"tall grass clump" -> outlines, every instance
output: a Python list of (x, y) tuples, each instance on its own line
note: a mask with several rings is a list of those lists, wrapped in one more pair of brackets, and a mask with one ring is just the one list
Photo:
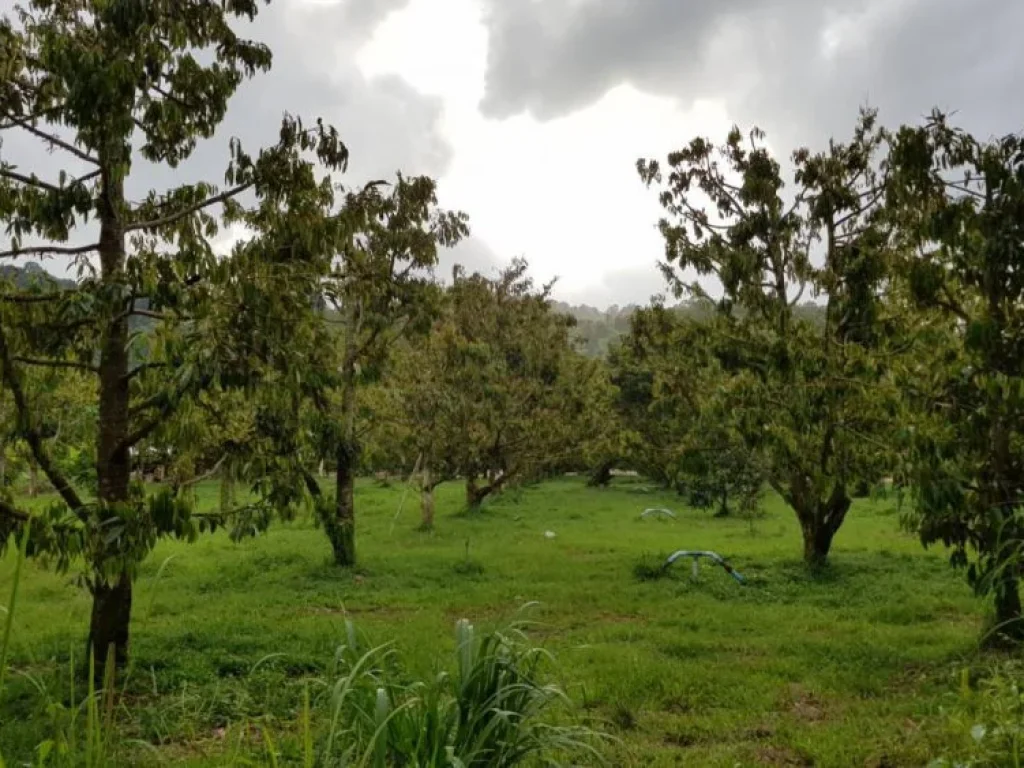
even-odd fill
[[(32, 766), (58, 768), (83, 766), (83, 768), (103, 768), (116, 764), (112, 756), (114, 748), (114, 711), (113, 664), (108, 660), (106, 681), (103, 689), (95, 688), (96, 672), (94, 662), (90, 661), (87, 690), (81, 700), (77, 700), (74, 683), (76, 674), (73, 658), (69, 664), (70, 674), (69, 704), (53, 698), (42, 683), (27, 674), (22, 674), (35, 688), (43, 702), (49, 721), (49, 737), (36, 746)], [(4, 611), (3, 633), (0, 637), (0, 704), (6, 694), (7, 662), (13, 630), (21, 574), (27, 551), (29, 530), (26, 526), (17, 550), (11, 589)], [(0, 768), (6, 768), (4, 757), (0, 753)]]
[(944, 721), (940, 738), (944, 742), (943, 755), (930, 763), (928, 768), (1023, 768), (1024, 764), (1024, 668), (1020, 662), (1007, 662), (993, 668), (988, 675), (972, 689), (967, 669), (962, 673), (959, 690), (954, 704), (943, 711)]
[(406, 681), (393, 651), (387, 645), (368, 648), (347, 623), (347, 642), (337, 650), (335, 670), (328, 691), (328, 726), (317, 762), (322, 765), (383, 766), (414, 766), (418, 768), (500, 768), (532, 762), (551, 764), (581, 756), (591, 765), (604, 762), (597, 748), (604, 735), (582, 725), (558, 721), (568, 716), (568, 698), (557, 685), (543, 682), (544, 668), (551, 659), (543, 649), (530, 646), (519, 624), (502, 631), (481, 634), (465, 619), (456, 624), (455, 666), (426, 681)]

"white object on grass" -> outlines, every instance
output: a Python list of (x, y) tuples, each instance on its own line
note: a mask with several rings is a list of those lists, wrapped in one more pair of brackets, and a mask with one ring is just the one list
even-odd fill
[(642, 518), (652, 514), (658, 514), (675, 519), (676, 517), (675, 513), (668, 509), (664, 508), (647, 508), (641, 513), (640, 517)]
[(706, 557), (724, 568), (724, 570), (740, 584), (744, 583), (744, 577), (737, 571), (723, 558), (715, 552), (709, 551), (678, 550), (669, 556), (663, 566), (666, 570), (678, 559), (686, 557), (692, 558), (692, 575), (696, 579), (699, 572), (698, 559), (702, 557)]
[(544, 536), (548, 539), (552, 539), (556, 537), (556, 536), (555, 532), (548, 530), (549, 531), (545, 531)]

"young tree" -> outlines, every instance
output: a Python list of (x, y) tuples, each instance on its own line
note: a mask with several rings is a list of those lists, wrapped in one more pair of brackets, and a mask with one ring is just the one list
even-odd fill
[(632, 463), (647, 475), (688, 496), (690, 502), (702, 507), (718, 506), (718, 514), (728, 514), (731, 497), (745, 509), (755, 506), (764, 482), (759, 459), (729, 424), (729, 406), (719, 394), (726, 379), (710, 342), (713, 330), (711, 314), (667, 308), (657, 303), (634, 314), (629, 333), (613, 353), (618, 376), (623, 383), (622, 393), (629, 396), (619, 403), (632, 436)]
[(444, 480), (465, 477), (467, 507), (472, 510), (510, 483), (538, 476), (564, 462), (577, 444), (587, 439), (583, 416), (589, 387), (569, 338), (572, 318), (554, 312), (546, 289), (535, 292), (524, 261), (516, 261), (493, 280), (478, 274), (467, 276), (457, 267), (443, 310), (428, 338), (402, 347), (395, 369), (393, 410), (403, 425), (410, 445), (407, 455), (419, 458), (424, 525), (432, 526), (432, 490)]
[(551, 284), (535, 292), (526, 261), (516, 260), (494, 280), (457, 272), (451, 291), (453, 332), (448, 334), (449, 354), (459, 372), (454, 382), (455, 423), (460, 426), (460, 435), (445, 448), (466, 481), (466, 507), (474, 511), (490, 496), (514, 481), (538, 475), (563, 458), (567, 445), (565, 366), (572, 351), (569, 334), (573, 318), (555, 312), (549, 299)]
[(357, 422), (360, 385), (380, 375), (391, 346), (407, 332), (427, 327), (436, 310), (436, 290), (429, 273), (437, 261), (439, 248), (452, 246), (468, 233), (465, 214), (438, 209), (435, 182), (427, 177), (403, 178), (400, 174), (393, 185), (376, 182), (347, 195), (340, 217), (347, 222), (348, 234), (337, 246), (337, 257), (321, 288), (331, 315), (325, 318), (336, 330), (336, 355), (331, 374), (320, 381), (325, 385), (311, 393), (319, 418), (320, 453), (332, 453), (335, 461), (335, 490), (333, 496), (323, 494), (311, 475), (306, 482), (332, 547), (335, 563), (347, 567), (356, 563), (354, 489), (360, 450)]
[(404, 469), (413, 474), (421, 496), (421, 530), (433, 530), (435, 515), (434, 491), (441, 483), (457, 478), (459, 470), (454, 455), (447, 452), (445, 446), (454, 444), (460, 433), (455, 385), (460, 370), (449, 352), (454, 347), (449, 336), (454, 330), (450, 322), (449, 293), (442, 294), (441, 312), (428, 333), (415, 339), (404, 339), (393, 348), (387, 383), (378, 416), (389, 424), (389, 433), (397, 442), (397, 449), (405, 456)]
[(911, 518), (925, 546), (939, 540), (952, 549), (952, 564), (967, 567), (968, 578), (979, 594), (994, 593), (997, 632), (1018, 639), (1024, 638), (1019, 589), (1024, 522), (1024, 292), (1024, 140), (1019, 135), (983, 142), (952, 126), (937, 112), (925, 126), (902, 128), (892, 141), (890, 201), (913, 250), (901, 269), (902, 284), (914, 305), (933, 319), (925, 352), (908, 371), (907, 385), (917, 407), (910, 443), (910, 480), (915, 505)]
[[(881, 202), (883, 192), (878, 156), (886, 135), (875, 126), (875, 114), (864, 112), (850, 144), (834, 144), (818, 155), (802, 149), (793, 155), (795, 192), (791, 201), (784, 196), (781, 167), (761, 144), (762, 134), (755, 129), (747, 140), (734, 128), (723, 147), (697, 138), (686, 148), (669, 155), (667, 174), (656, 161), (639, 161), (638, 170), (646, 184), (663, 184), (659, 197), (666, 214), (659, 225), (666, 244), (665, 272), (677, 292), (708, 297), (700, 283), (683, 283), (683, 269), (718, 278), (723, 289), (717, 318), (708, 325), (710, 342), (723, 371), (729, 374), (721, 387), (733, 429), (763, 458), (768, 481), (794, 511), (803, 531), (805, 561), (821, 566), (851, 505), (850, 488), (858, 479), (877, 471), (878, 433), (888, 422), (890, 412), (880, 386), (885, 382), (878, 350), (887, 335), (880, 294), (885, 284), (891, 250)], [(796, 303), (808, 286), (813, 295), (826, 297), (826, 321), (821, 328), (796, 314)]]
[[(271, 227), (306, 210), (308, 198), (321, 208), (332, 189), (318, 178), (303, 153), (313, 151), (328, 170), (342, 168), (347, 156), (335, 132), (319, 123), (311, 131), (294, 118), (284, 118), (278, 143), (253, 157), (232, 139), (224, 191), (204, 182), (150, 193), (140, 201), (129, 200), (125, 186), (140, 161), (177, 167), (222, 120), (230, 96), (244, 79), (271, 66), (267, 47), (238, 37), (231, 20), (255, 16), (257, 0), (132, 2), (34, 0), (0, 23), (0, 56), (5, 74), (0, 87), (0, 131), (24, 135), (67, 160), (66, 170), (53, 179), (16, 165), (16, 157), (0, 157), (0, 216), (12, 238), (0, 260), (60, 256), (77, 263), (80, 278), (73, 288), (45, 292), (5, 285), (0, 293), (0, 375), (15, 407), (18, 432), (62, 502), (44, 517), (26, 515), (7, 494), (0, 501), (0, 541), (18, 526), (32, 525), (32, 549), (53, 554), (63, 568), (82, 554), (93, 602), (88, 639), (102, 666), (110, 648), (119, 664), (127, 658), (134, 569), (161, 535), (194, 536), (198, 524), (188, 505), (168, 491), (149, 496), (131, 482), (133, 449), (171, 423), (171, 416), (205, 389), (254, 386), (254, 370), (296, 346), (294, 317), (305, 301), (305, 273), (294, 254), (274, 248)], [(76, 484), (60, 469), (46, 430), (38, 396), (26, 384), (34, 368), (72, 369), (93, 378), (97, 393), (95, 486)], [(246, 224), (259, 235), (235, 248), (229, 259), (217, 259), (211, 247), (220, 206), (227, 221)], [(137, 327), (140, 317), (153, 322), (145, 332)], [(254, 204), (243, 209), (243, 194)]]

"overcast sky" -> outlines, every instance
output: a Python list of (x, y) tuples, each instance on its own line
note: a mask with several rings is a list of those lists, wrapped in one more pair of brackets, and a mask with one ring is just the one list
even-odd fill
[[(1017, 39), (1024, 26), (1023, 0), (490, 0), (275, 0), (250, 31), (274, 49), (274, 71), (242, 87), (224, 128), (185, 171), (216, 180), (221, 175), (228, 135), (240, 135), (249, 145), (272, 142), (283, 110), (337, 124), (353, 155), (349, 184), (401, 171), (438, 177), (442, 204), (468, 212), (474, 237), (445, 259), (441, 269), (448, 272), (454, 259), (486, 272), (516, 256), (525, 256), (539, 281), (559, 277), (557, 297), (601, 306), (645, 301), (664, 286), (654, 265), (661, 255), (656, 201), (636, 178), (635, 159), (660, 156), (701, 134), (720, 140), (732, 123), (765, 128), (770, 145), (787, 155), (794, 146), (845, 137), (861, 104), (877, 106), (886, 124), (918, 120), (934, 106), (957, 111), (960, 124), (987, 137), (1024, 128), (1024, 97), (1020, 90), (1024, 51)], [(157, 172), (137, 175), (142, 188), (170, 178)]]

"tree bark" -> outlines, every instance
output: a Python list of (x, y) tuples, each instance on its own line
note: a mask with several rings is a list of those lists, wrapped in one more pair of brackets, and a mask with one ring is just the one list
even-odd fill
[(128, 660), (129, 634), (132, 600), (132, 580), (123, 572), (115, 584), (99, 583), (93, 586), (92, 593), (93, 600), (90, 625), (89, 642), (90, 652), (95, 655), (95, 672), (98, 680), (104, 680), (105, 666), (112, 648), (115, 667), (120, 669)]
[(39, 474), (37, 465), (33, 460), (29, 460), (29, 479), (28, 494), (30, 498), (35, 498), (39, 492)]
[(424, 530), (432, 530), (434, 526), (435, 503), (434, 502), (434, 486), (429, 467), (425, 466), (422, 473), (421, 484), (421, 528)]
[(336, 455), (337, 465), (335, 470), (336, 488), (334, 517), (323, 521), (332, 546), (335, 565), (349, 567), (356, 565), (354, 488), (359, 452), (355, 430), (357, 388), (356, 365), (359, 341), (360, 319), (355, 302), (349, 300), (343, 305), (344, 331), (341, 370), (341, 400), (339, 416), (341, 423), (341, 433)]
[[(128, 444), (130, 396), (129, 388), (128, 319), (124, 311), (124, 299), (117, 288), (124, 282), (125, 251), (122, 215), (124, 208), (124, 186), (120, 158), (124, 151), (120, 141), (110, 142), (111, 150), (101, 153), (102, 169), (102, 189), (99, 208), (100, 228), (99, 252), (102, 283), (112, 291), (100, 352), (99, 367), (99, 408), (97, 450), (98, 499), (102, 505), (114, 508), (128, 502), (130, 482), (130, 448)], [(92, 587), (93, 605), (89, 644), (96, 654), (96, 673), (102, 678), (108, 647), (113, 644), (115, 663), (120, 667), (128, 658), (131, 605), (131, 577), (125, 570), (108, 582), (97, 578)], [(115, 557), (126, 553), (112, 552)]]
[(588, 486), (593, 487), (606, 487), (610, 484), (612, 477), (611, 471), (615, 462), (605, 461), (595, 468), (588, 482)]
[(1022, 610), (1018, 580), (1012, 576), (1004, 579), (997, 585), (995, 602), (996, 614), (994, 633), (1002, 637), (1017, 641), (1024, 640), (1024, 621), (1022, 621)]
[(801, 525), (804, 544), (804, 559), (806, 564), (812, 568), (819, 568), (826, 565), (834, 537), (842, 524), (851, 505), (851, 501), (842, 486), (837, 485), (829, 499), (825, 501), (817, 501), (812, 510), (803, 513), (797, 510)]
[(715, 513), (715, 517), (721, 518), (730, 516), (730, 510), (728, 506), (728, 491), (723, 491), (721, 495), (720, 503), (718, 511)]
[(219, 503), (221, 512), (226, 513), (233, 509), (236, 504), (236, 485), (233, 467), (226, 465), (221, 468)]
[(0, 487), (1, 487), (7, 484), (7, 462), (6, 445), (0, 440)]
[(335, 516), (328, 529), (328, 535), (331, 541), (335, 565), (349, 567), (356, 565), (354, 491), (356, 458), (358, 454), (354, 441), (344, 440), (339, 447), (337, 454), (336, 483), (336, 499)]

